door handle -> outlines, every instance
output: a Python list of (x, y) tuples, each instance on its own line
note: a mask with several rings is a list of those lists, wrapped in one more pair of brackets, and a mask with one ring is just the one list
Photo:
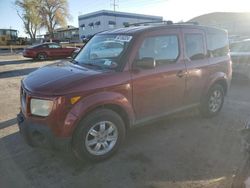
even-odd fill
[(177, 72), (176, 76), (180, 78), (181, 78), (187, 73), (185, 71), (181, 70)]

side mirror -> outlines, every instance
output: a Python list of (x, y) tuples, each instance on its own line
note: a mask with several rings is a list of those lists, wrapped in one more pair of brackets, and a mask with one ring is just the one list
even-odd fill
[(152, 69), (156, 67), (156, 62), (154, 58), (148, 57), (146, 57), (139, 60), (136, 60), (134, 63), (134, 67), (139, 68), (148, 69)]

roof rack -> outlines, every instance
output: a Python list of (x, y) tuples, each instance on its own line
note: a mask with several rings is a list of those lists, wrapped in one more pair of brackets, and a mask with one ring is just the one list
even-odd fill
[(124, 27), (137, 26), (145, 26), (157, 24), (164, 24), (169, 25), (178, 24), (176, 25), (181, 24), (188, 24), (199, 25), (199, 23), (197, 22), (184, 22), (174, 23), (173, 21), (169, 20), (165, 21), (167, 20), (162, 20), (164, 21), (158, 21), (142, 22), (134, 23), (130, 24), (128, 23), (124, 24)]
[(136, 26), (146, 26), (156, 24), (165, 24), (169, 25), (173, 24), (173, 22), (169, 20), (167, 21), (156, 21), (142, 22), (135, 23), (129, 24), (130, 23), (124, 24), (125, 27)]

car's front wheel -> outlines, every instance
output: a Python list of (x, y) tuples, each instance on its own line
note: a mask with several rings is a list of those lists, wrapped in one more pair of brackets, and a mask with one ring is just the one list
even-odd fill
[(223, 105), (224, 101), (224, 91), (223, 87), (219, 84), (214, 84), (210, 89), (208, 93), (203, 100), (200, 108), (201, 114), (205, 117), (211, 117), (217, 115), (220, 111)]
[(76, 155), (80, 159), (88, 159), (94, 161), (98, 161), (103, 160), (111, 156), (116, 152), (125, 136), (125, 126), (123, 121), (121, 117), (115, 112), (111, 110), (107, 109), (99, 109), (89, 114), (86, 118), (84, 118), (81, 122), (75, 132), (73, 139), (73, 149)]

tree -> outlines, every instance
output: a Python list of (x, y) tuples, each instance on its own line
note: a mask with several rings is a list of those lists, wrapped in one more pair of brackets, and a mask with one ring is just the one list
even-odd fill
[(35, 40), (37, 31), (41, 28), (42, 24), (42, 20), (40, 15), (36, 13), (39, 8), (39, 2), (35, 0), (16, 0), (15, 3), (18, 16), (20, 17), (24, 24), (25, 32), (30, 36), (31, 40)]
[(42, 18), (43, 22), (43, 26), (47, 29), (50, 36), (50, 38), (54, 38), (54, 31), (57, 25), (58, 26), (64, 26), (66, 25), (66, 21), (70, 16), (69, 12), (68, 11), (68, 4), (67, 0), (40, 0), (40, 14)]

